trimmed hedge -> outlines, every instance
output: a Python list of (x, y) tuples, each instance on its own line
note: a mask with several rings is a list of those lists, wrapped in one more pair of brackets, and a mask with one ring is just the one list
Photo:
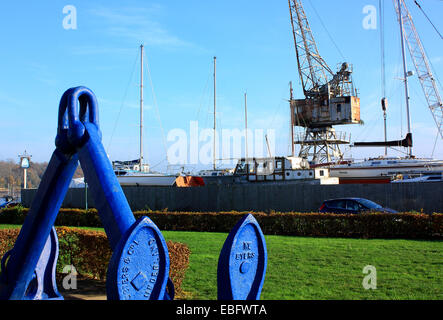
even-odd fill
[[(397, 214), (373, 213), (354, 215), (344, 215), (317, 213), (298, 213), (294, 212), (284, 213), (274, 212), (268, 213), (259, 212), (253, 213), (265, 234), (274, 235), (303, 236), (330, 237), (389, 238), (422, 239), (443, 239), (443, 214), (437, 213), (431, 215), (418, 213), (401, 213)], [(221, 232), (229, 232), (237, 222), (246, 212), (222, 212), (218, 213), (147, 211), (138, 211), (134, 213), (136, 218), (147, 216), (152, 219), (161, 230)], [(56, 221), (56, 225), (75, 226), (103, 227), (96, 210), (92, 209), (87, 211), (80, 209), (61, 209)], [(19, 208), (4, 209), (0, 214), (0, 224), (22, 224), (29, 209)]]
[[(101, 231), (96, 231), (67, 227), (56, 227), (59, 243), (59, 257), (57, 263), (57, 272), (61, 274), (65, 265), (73, 265), (80, 275), (100, 280), (105, 280), (107, 268), (109, 262), (112, 254), (105, 232)], [(187, 245), (177, 242), (167, 241), (170, 261), (170, 277), (174, 285), (177, 299), (184, 295), (181, 286), (182, 282), (189, 264), (190, 251)], [(19, 233), (20, 229), (15, 228), (13, 229), (0, 229), (0, 258), (5, 253), (12, 248)]]
[[(271, 235), (328, 237), (375, 238), (435, 239), (443, 238), (443, 214), (430, 215), (405, 213), (397, 214), (376, 213), (355, 215), (345, 215), (314, 213), (253, 213), (258, 222), (264, 234)], [(153, 220), (161, 230), (224, 232), (229, 232), (244, 213), (142, 213), (136, 212), (136, 216), (146, 214)]]

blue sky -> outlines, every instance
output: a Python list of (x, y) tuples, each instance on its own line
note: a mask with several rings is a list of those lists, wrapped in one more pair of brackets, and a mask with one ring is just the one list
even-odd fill
[[(103, 142), (111, 159), (134, 159), (138, 157), (139, 45), (143, 43), (153, 85), (152, 91), (147, 71), (145, 75), (145, 149), (149, 163), (161, 171), (165, 166), (165, 136), (173, 129), (189, 130), (189, 121), (198, 121), (200, 128), (210, 128), (212, 124), (212, 70), (213, 56), (217, 56), (217, 127), (244, 129), (244, 91), (248, 96), (248, 120), (250, 129), (276, 129), (276, 155), (289, 154), (289, 82), (293, 81), (295, 97), (302, 97), (297, 68), (287, 1), (242, 0), (208, 1), (66, 1), (43, 1), (2, 1), (0, 5), (0, 38), (2, 42), (0, 53), (0, 159), (14, 159), (26, 149), (36, 161), (48, 161), (54, 148), (58, 102), (63, 92), (70, 87), (84, 85), (92, 89), (98, 98)], [(361, 116), (366, 125), (341, 126), (337, 130), (351, 133), (353, 141), (383, 140), (383, 120), (379, 102), (381, 96), (379, 30), (367, 30), (362, 27), (364, 5), (378, 6), (378, 0), (304, 0), (304, 6), (320, 53), (333, 70), (345, 58), (354, 67), (354, 80), (361, 97)], [(401, 69), (399, 30), (391, 0), (385, 0), (387, 90), (389, 102), (388, 139), (398, 139), (406, 133), (403, 88), (399, 80)], [(418, 81), (415, 76), (410, 79), (411, 111), (415, 143), (414, 153), (421, 157), (431, 157), (437, 131)], [(411, 0), (406, 0), (437, 77), (443, 74), (443, 42)], [(421, 0), (423, 8), (439, 29), (443, 0)], [(63, 7), (73, 4), (77, 11), (77, 30), (63, 29)], [(346, 156), (358, 159), (383, 154), (383, 149), (346, 149)], [(443, 159), (443, 142), (439, 139), (433, 157)], [(402, 155), (391, 151), (390, 155)]]

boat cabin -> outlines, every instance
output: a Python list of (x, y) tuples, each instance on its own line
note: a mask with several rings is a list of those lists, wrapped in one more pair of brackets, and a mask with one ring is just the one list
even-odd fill
[(149, 164), (142, 164), (141, 169), (140, 171), (140, 161), (138, 160), (133, 160), (131, 161), (113, 161), (112, 163), (113, 169), (116, 175), (119, 176), (125, 175), (131, 172), (136, 172), (149, 173), (150, 169)]
[(329, 168), (310, 168), (308, 163), (305, 159), (297, 157), (271, 157), (267, 158), (243, 158), (239, 160), (233, 175), (244, 176), (246, 180), (250, 182), (293, 181), (297, 181), (321, 179), (325, 181), (329, 178)]

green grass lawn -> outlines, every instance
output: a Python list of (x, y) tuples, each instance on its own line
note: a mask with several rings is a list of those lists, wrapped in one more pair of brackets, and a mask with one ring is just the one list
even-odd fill
[[(300, 237), (266, 236), (268, 255), (268, 266), (261, 298), (266, 300), (305, 299), (443, 299), (443, 241), (386, 240), (345, 239), (339, 238), (306, 238)], [(190, 294), (190, 299), (216, 299), (217, 285), (216, 279), (218, 256), (227, 235), (221, 233), (169, 232), (163, 232), (166, 239), (185, 243), (191, 248), (190, 265), (183, 284), (183, 289)], [(363, 268), (367, 265), (375, 266), (377, 273), (377, 290), (364, 290), (362, 283), (364, 277)]]
[[(261, 298), (266, 300), (339, 299), (443, 299), (443, 241), (345, 239), (341, 238), (319, 238), (272, 236), (265, 236), (268, 252), (268, 266)], [(186, 243), (191, 250), (190, 263), (182, 286), (189, 299), (205, 299), (214, 300), (217, 296), (217, 267), (218, 257), (227, 235), (222, 233), (163, 231), (164, 239)], [(377, 273), (377, 290), (365, 290), (362, 285), (364, 275), (363, 268), (367, 265), (375, 266)], [(0, 224), (0, 228), (21, 227)], [(103, 230), (98, 227), (93, 230)]]

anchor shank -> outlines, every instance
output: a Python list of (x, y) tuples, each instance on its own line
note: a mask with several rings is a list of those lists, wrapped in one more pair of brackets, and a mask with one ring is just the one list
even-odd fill
[(94, 201), (108, 238), (113, 252), (121, 237), (136, 221), (121, 187), (115, 175), (105, 150), (100, 140), (100, 136), (96, 126), (90, 123), (84, 123), (86, 130), (89, 135), (89, 139), (78, 151), (81, 166), (83, 170), (88, 187), (91, 189)]

